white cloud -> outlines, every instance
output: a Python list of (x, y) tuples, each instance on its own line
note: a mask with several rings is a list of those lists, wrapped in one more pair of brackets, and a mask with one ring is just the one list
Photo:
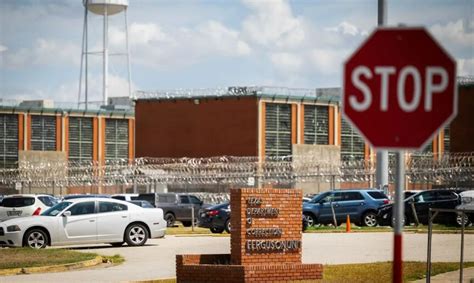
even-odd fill
[[(22, 100), (41, 99), (50, 99), (61, 104), (66, 103), (70, 103), (70, 107), (74, 107), (78, 100), (78, 93), (79, 89), (78, 81), (72, 81), (64, 82), (49, 88), (43, 88), (35, 86), (27, 86), (17, 89), (2, 92), (2, 96), (8, 99)], [(108, 96), (111, 97), (124, 96), (128, 96), (128, 80), (118, 75), (110, 74), (108, 78), (109, 84)], [(100, 102), (102, 99), (102, 76), (99, 74), (91, 74), (88, 83), (88, 100), (91, 102)], [(84, 85), (82, 85), (81, 101), (85, 101), (84, 94)], [(138, 88), (132, 81), (132, 92)]]
[(16, 68), (27, 67), (33, 65), (45, 65), (49, 66), (54, 65), (58, 65), (63, 66), (68, 64), (75, 66), (79, 65), (80, 59), (80, 50), (79, 46), (71, 42), (51, 39), (38, 38), (30, 48), (22, 48), (16, 51), (7, 52), (5, 56), (5, 66)]
[[(56, 101), (62, 101), (66, 102), (77, 101), (78, 95), (78, 82), (69, 82), (61, 84), (55, 88), (49, 93), (48, 92), (48, 97), (53, 99)], [(120, 76), (112, 74), (109, 74), (108, 79), (108, 86), (109, 84), (108, 95), (109, 97), (124, 96), (128, 96), (128, 80)], [(96, 75), (91, 75), (88, 81), (88, 100), (93, 102), (97, 102), (102, 100), (102, 76), (98, 74)], [(81, 94), (81, 101), (85, 101), (84, 94), (84, 86), (83, 84)], [(138, 87), (132, 83), (132, 91)]]
[[(193, 28), (175, 27), (164, 28), (155, 23), (132, 23), (129, 31), (130, 35), (131, 57), (133, 63), (151, 67), (162, 68), (173, 68), (187, 66), (201, 61), (210, 56), (221, 56), (234, 57), (245, 56), (251, 53), (251, 48), (240, 36), (239, 32), (229, 28), (217, 21), (209, 20)], [(124, 50), (125, 45), (125, 35), (124, 30), (110, 29), (110, 41), (112, 48)]]
[(5, 46), (0, 44), (0, 53), (1, 53), (8, 50), (9, 49)]
[(287, 0), (243, 0), (244, 4), (254, 12), (244, 20), (242, 24), (242, 30), (244, 37), (260, 45), (271, 48), (275, 46), (279, 48), (294, 48), (299, 46), (304, 42), (306, 35), (305, 30), (305, 26), (302, 19), (294, 16)]
[(328, 31), (340, 33), (344, 35), (349, 35), (354, 36), (361, 35), (365, 36), (368, 35), (368, 32), (364, 30), (360, 30), (358, 27), (348, 22), (344, 21), (334, 27), (324, 29)]
[(457, 62), (457, 75), (460, 76), (473, 76), (474, 74), (474, 58), (469, 58), (471, 59), (458, 59)]
[(270, 55), (272, 64), (278, 69), (282, 72), (287, 73), (296, 73), (300, 72), (303, 65), (303, 57), (297, 54), (285, 52), (278, 52)]
[(226, 27), (219, 22), (215, 21), (209, 21), (204, 24), (198, 27), (198, 33), (208, 42), (205, 44), (212, 46), (220, 53), (224, 55), (230, 56), (235, 55), (239, 56), (244, 55), (248, 55), (251, 51), (251, 49), (247, 43), (239, 38), (239, 33)]
[(430, 27), (430, 30), (433, 34), (452, 54), (456, 54), (463, 57), (466, 56), (474, 57), (474, 19), (466, 20), (462, 20), (460, 19), (456, 21), (450, 22), (444, 25), (440, 24), (436, 24)]
[(323, 48), (319, 49), (315, 49), (311, 51), (310, 55), (310, 59), (313, 65), (317, 71), (323, 74), (330, 75), (335, 75), (340, 73), (342, 69), (342, 64), (344, 60), (348, 55), (349, 51), (342, 49), (326, 49)]
[(251, 43), (256, 53), (262, 53), (266, 55), (275, 72), (278, 84), (285, 83), (285, 84), (306, 83), (313, 80), (314, 76), (319, 74), (326, 75), (337, 75), (341, 70), (341, 66), (349, 48), (353, 47), (367, 35), (366, 31), (347, 21), (342, 22), (334, 27), (322, 27), (313, 25), (310, 20), (294, 14), (288, 0), (242, 0), (243, 4), (248, 7), (252, 13), (242, 21), (242, 37)]

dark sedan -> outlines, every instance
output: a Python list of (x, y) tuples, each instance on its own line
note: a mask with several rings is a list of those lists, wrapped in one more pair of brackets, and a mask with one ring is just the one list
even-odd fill
[[(206, 208), (200, 210), (199, 215), (199, 227), (208, 228), (210, 229), (212, 233), (221, 233), (224, 231), (230, 233), (231, 229), (230, 218), (230, 211), (231, 211), (229, 203), (223, 203)], [(306, 217), (302, 214), (302, 230), (304, 231), (309, 227)]]
[[(406, 226), (412, 223), (416, 223), (416, 218), (418, 218), (418, 222), (425, 225), (428, 224), (429, 216), (429, 208), (450, 209), (454, 209), (461, 203), (458, 194), (451, 190), (427, 190), (415, 194), (405, 199), (404, 202), (405, 217), (404, 222)], [(377, 218), (380, 225), (393, 225), (393, 215), (392, 217), (393, 204), (389, 204), (380, 207), (378, 211)], [(456, 214), (452, 213), (439, 213), (433, 222), (449, 224), (454, 224), (456, 219)]]
[(226, 232), (230, 233), (231, 228), (230, 223), (230, 207), (229, 203), (224, 203), (205, 208), (200, 210), (199, 215), (199, 227), (209, 228), (212, 233), (221, 233), (225, 230)]

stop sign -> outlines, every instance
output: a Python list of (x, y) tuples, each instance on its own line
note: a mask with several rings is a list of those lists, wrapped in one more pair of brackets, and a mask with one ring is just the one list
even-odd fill
[(456, 63), (430, 35), (424, 28), (381, 28), (372, 33), (369, 37), (351, 56), (344, 65), (344, 74), (342, 107), (343, 115), (366, 139), (373, 147), (387, 149), (420, 149), (427, 143), (438, 130), (448, 123), (457, 115)]

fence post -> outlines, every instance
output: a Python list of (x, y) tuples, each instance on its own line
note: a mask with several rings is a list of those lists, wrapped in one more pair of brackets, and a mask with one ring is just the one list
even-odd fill
[(191, 219), (192, 230), (194, 233), (195, 221), (195, 216), (194, 205), (192, 205), (191, 208), (191, 215), (192, 221)]

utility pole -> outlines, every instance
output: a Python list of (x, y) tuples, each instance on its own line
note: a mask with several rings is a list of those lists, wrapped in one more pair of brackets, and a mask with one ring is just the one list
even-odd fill
[[(386, 185), (388, 189), (388, 152), (384, 150), (377, 150), (376, 157), (376, 187), (379, 189), (384, 189)], [(385, 26), (387, 23), (387, 9), (386, 0), (378, 0), (378, 27)]]

